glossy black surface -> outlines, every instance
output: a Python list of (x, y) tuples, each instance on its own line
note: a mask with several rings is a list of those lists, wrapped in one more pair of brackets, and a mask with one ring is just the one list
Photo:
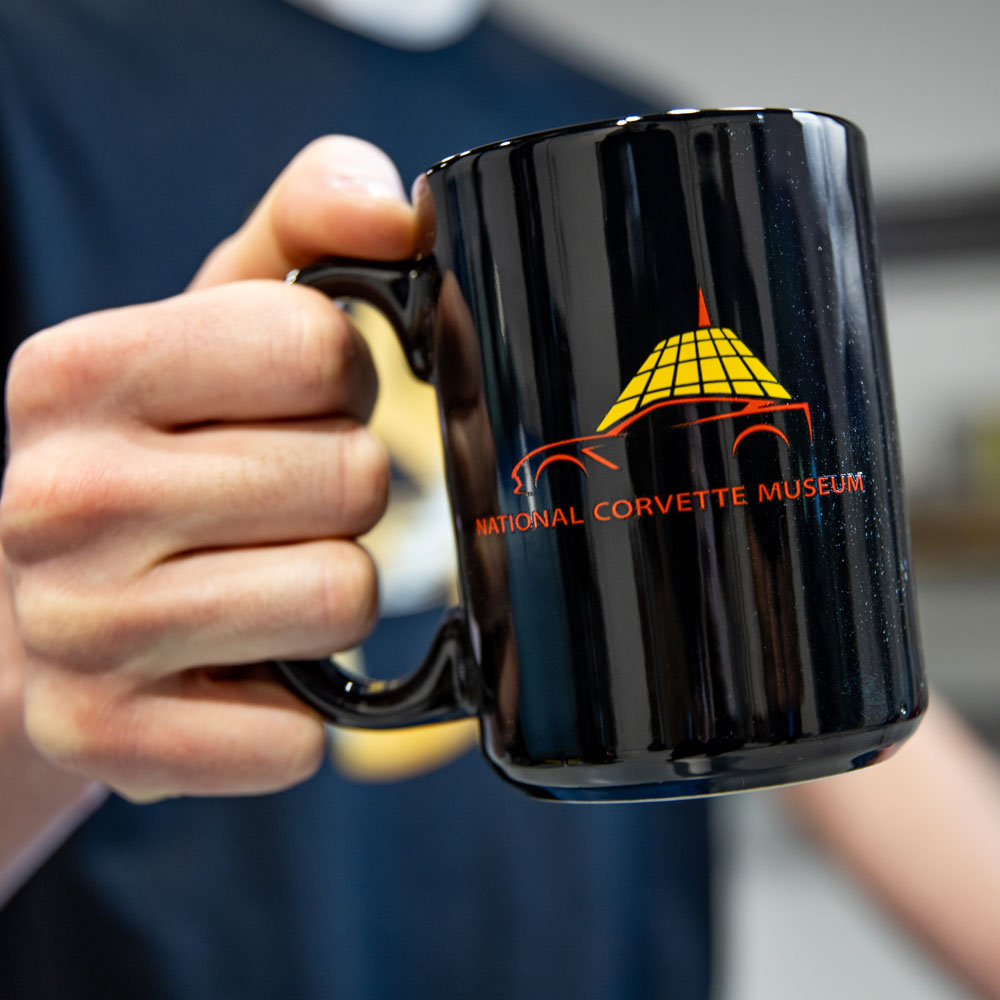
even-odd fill
[[(418, 193), (437, 290), (432, 369), (439, 393), (469, 636), (460, 664), (464, 697), (478, 703), (486, 755), (504, 776), (537, 796), (591, 801), (704, 794), (809, 778), (861, 766), (887, 755), (914, 728), (926, 701), (914, 618), (907, 538), (862, 135), (844, 120), (799, 111), (671, 114), (526, 137), (463, 154), (430, 170)], [(662, 382), (672, 337), (685, 334), (704, 356), (698, 385), (666, 398), (639, 397), (634, 413), (610, 410), (653, 353)], [(720, 356), (728, 342), (756, 360), (747, 379)]]

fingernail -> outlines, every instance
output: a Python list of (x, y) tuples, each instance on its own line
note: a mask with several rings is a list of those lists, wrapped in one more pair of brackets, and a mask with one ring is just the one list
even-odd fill
[(378, 148), (364, 141), (344, 137), (330, 144), (326, 164), (325, 177), (328, 184), (339, 191), (362, 197), (406, 201), (406, 195), (399, 174), (391, 160)]

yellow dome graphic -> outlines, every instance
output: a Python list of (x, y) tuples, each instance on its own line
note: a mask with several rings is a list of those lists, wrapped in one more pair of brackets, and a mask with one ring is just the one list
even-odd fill
[(709, 326), (707, 313), (702, 304), (699, 320), (705, 324), (694, 330), (679, 334), (659, 343), (621, 393), (597, 428), (598, 433), (653, 403), (669, 398), (724, 397), (768, 397), (776, 399), (791, 399), (790, 394), (730, 329)]

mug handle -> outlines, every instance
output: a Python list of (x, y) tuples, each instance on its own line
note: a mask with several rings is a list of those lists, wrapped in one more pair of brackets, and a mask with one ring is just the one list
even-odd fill
[[(472, 694), (472, 648), (465, 611), (459, 605), (446, 611), (422, 663), (411, 674), (394, 680), (368, 680), (346, 671), (332, 659), (273, 661), (279, 677), (295, 694), (334, 724), (368, 728), (389, 728), (444, 721), (474, 715), (477, 709)], [(430, 382), (433, 370), (434, 311), (441, 278), (433, 256), (418, 260), (388, 263), (332, 258), (290, 273), (285, 281), (314, 287), (333, 298), (346, 297), (363, 299), (379, 309), (391, 323), (415, 376)]]

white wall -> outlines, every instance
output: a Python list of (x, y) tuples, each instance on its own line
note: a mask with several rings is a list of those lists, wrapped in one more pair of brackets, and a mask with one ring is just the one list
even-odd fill
[(621, 74), (652, 94), (681, 94), (696, 107), (791, 106), (841, 114), (856, 121), (869, 136), (876, 194), (933, 191), (997, 181), (1000, 164), (1000, 130), (996, 126), (1000, 80), (997, 42), (1000, 37), (1000, 4), (995, 0), (719, 0), (713, 2), (650, 0), (498, 0), (497, 8), (549, 39)]

